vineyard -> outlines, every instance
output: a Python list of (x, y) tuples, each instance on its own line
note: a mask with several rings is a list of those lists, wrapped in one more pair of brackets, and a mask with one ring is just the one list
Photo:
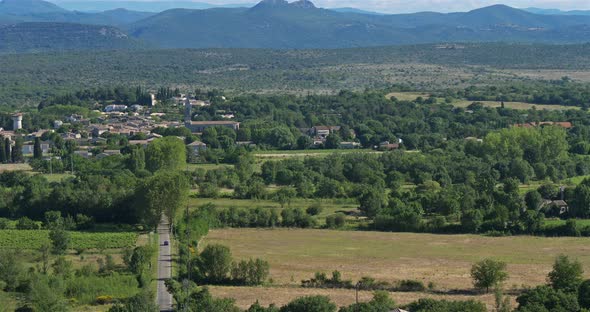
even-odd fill
[[(99, 233), (77, 232), (70, 232), (70, 249), (110, 249), (130, 247), (135, 246), (137, 238), (137, 234), (128, 232), (120, 233)], [(41, 230), (0, 230), (0, 248), (9, 249), (38, 249), (45, 243), (49, 243), (49, 231)]]

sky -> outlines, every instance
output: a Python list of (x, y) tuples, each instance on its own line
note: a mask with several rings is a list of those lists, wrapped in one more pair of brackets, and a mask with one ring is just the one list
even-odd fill
[[(404, 13), (426, 11), (449, 12), (457, 12), (466, 11), (491, 5), (500, 3), (519, 8), (526, 8), (531, 7), (567, 10), (590, 10), (590, 0), (310, 0), (320, 7), (329, 8), (335, 8), (350, 7), (387, 13)], [(260, 0), (179, 0), (183, 1), (204, 2), (214, 4), (234, 4), (243, 3), (250, 4), (258, 2)], [(139, 1), (173, 1), (175, 0), (136, 0)], [(99, 0), (74, 0), (77, 1), (101, 1)], [(61, 2), (69, 0), (61, 0)], [(295, 0), (287, 0), (291, 2)]]

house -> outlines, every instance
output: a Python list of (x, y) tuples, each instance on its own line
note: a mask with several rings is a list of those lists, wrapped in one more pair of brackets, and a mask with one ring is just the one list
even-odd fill
[(382, 150), (394, 150), (399, 149), (400, 145), (399, 143), (391, 143), (388, 141), (384, 141), (379, 144), (379, 149)]
[(207, 149), (207, 145), (205, 143), (197, 141), (196, 141), (187, 145), (189, 149), (192, 153), (193, 155), (198, 156), (201, 151), (205, 151)]
[(128, 144), (132, 146), (135, 145), (139, 145), (145, 148), (146, 147), (154, 140), (156, 139), (154, 138), (149, 138), (151, 139), (143, 140), (130, 140), (129, 139)]
[(320, 139), (326, 139), (328, 135), (340, 131), (341, 127), (339, 126), (315, 126), (311, 128), (311, 135), (316, 137)]
[(104, 133), (109, 132), (111, 129), (111, 127), (105, 126), (95, 126), (94, 128), (93, 126), (92, 133), (93, 137), (98, 137)]
[(407, 310), (399, 309), (401, 308), (397, 308), (390, 311), (391, 312), (408, 312)]
[(108, 113), (113, 112), (123, 112), (127, 110), (129, 108), (125, 105), (107, 105), (104, 111)]
[(88, 158), (92, 157), (92, 153), (90, 151), (86, 150), (80, 150), (78, 151), (74, 151), (74, 154), (84, 158)]
[(554, 211), (560, 215), (561, 215), (565, 214), (569, 212), (569, 206), (566, 201), (562, 200), (543, 200), (545, 201), (541, 204), (540, 209), (545, 210), (549, 210), (553, 211), (554, 208), (556, 210)]
[(119, 155), (121, 154), (120, 150), (106, 150), (101, 153), (95, 156), (99, 159), (102, 159), (110, 156)]
[(194, 133), (202, 133), (205, 129), (213, 127), (226, 127), (230, 128), (235, 131), (239, 130), (240, 122), (228, 121), (189, 121), (185, 122), (185, 126), (189, 129)]

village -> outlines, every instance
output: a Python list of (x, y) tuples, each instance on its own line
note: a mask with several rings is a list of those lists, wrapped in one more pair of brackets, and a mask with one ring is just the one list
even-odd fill
[[(32, 132), (27, 132), (23, 127), (23, 113), (12, 114), (12, 129), (0, 128), (0, 137), (4, 138), (6, 155), (11, 155), (14, 149), (19, 149), (24, 157), (20, 161), (29, 161), (34, 154), (36, 143), (42, 154), (43, 160), (56, 159), (60, 158), (53, 153), (56, 142), (52, 139), (58, 136), (65, 142), (70, 142), (77, 148), (72, 154), (86, 158), (102, 158), (114, 155), (121, 154), (121, 149), (108, 149), (108, 138), (114, 136), (126, 138), (128, 146), (138, 145), (144, 147), (163, 135), (154, 132), (154, 129), (175, 129), (185, 127), (194, 135), (199, 136), (208, 128), (225, 127), (237, 132), (240, 128), (240, 122), (234, 120), (236, 116), (232, 113), (219, 114), (220, 120), (194, 121), (194, 109), (209, 106), (209, 101), (198, 100), (186, 95), (180, 95), (172, 99), (176, 106), (182, 106), (184, 111), (183, 121), (170, 121), (162, 119), (165, 114), (156, 112), (152, 113), (149, 108), (137, 104), (129, 106), (116, 104), (106, 105), (102, 111), (93, 111), (101, 116), (92, 120), (78, 114), (73, 114), (60, 120), (53, 121), (53, 129), (42, 129)], [(338, 134), (341, 130), (341, 126), (315, 126), (310, 128), (299, 128), (302, 134), (310, 137), (313, 143), (311, 148), (324, 148), (330, 134)], [(186, 144), (189, 151), (195, 156), (208, 148), (206, 143), (197, 140)], [(384, 141), (372, 148), (380, 150), (394, 150), (400, 148), (401, 139), (397, 142)], [(362, 149), (361, 143), (355, 141), (341, 141), (331, 148), (348, 149)], [(253, 147), (257, 145), (250, 141), (236, 141), (235, 145)], [(152, 107), (159, 104), (152, 93)], [(350, 130), (353, 138), (357, 135)], [(179, 138), (185, 140), (184, 136)]]

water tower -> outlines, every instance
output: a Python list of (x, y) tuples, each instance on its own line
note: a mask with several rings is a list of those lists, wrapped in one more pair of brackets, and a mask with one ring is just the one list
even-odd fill
[(21, 114), (16, 114), (12, 116), (13, 124), (13, 131), (15, 131), (19, 129), (22, 129), (22, 123), (23, 115)]

